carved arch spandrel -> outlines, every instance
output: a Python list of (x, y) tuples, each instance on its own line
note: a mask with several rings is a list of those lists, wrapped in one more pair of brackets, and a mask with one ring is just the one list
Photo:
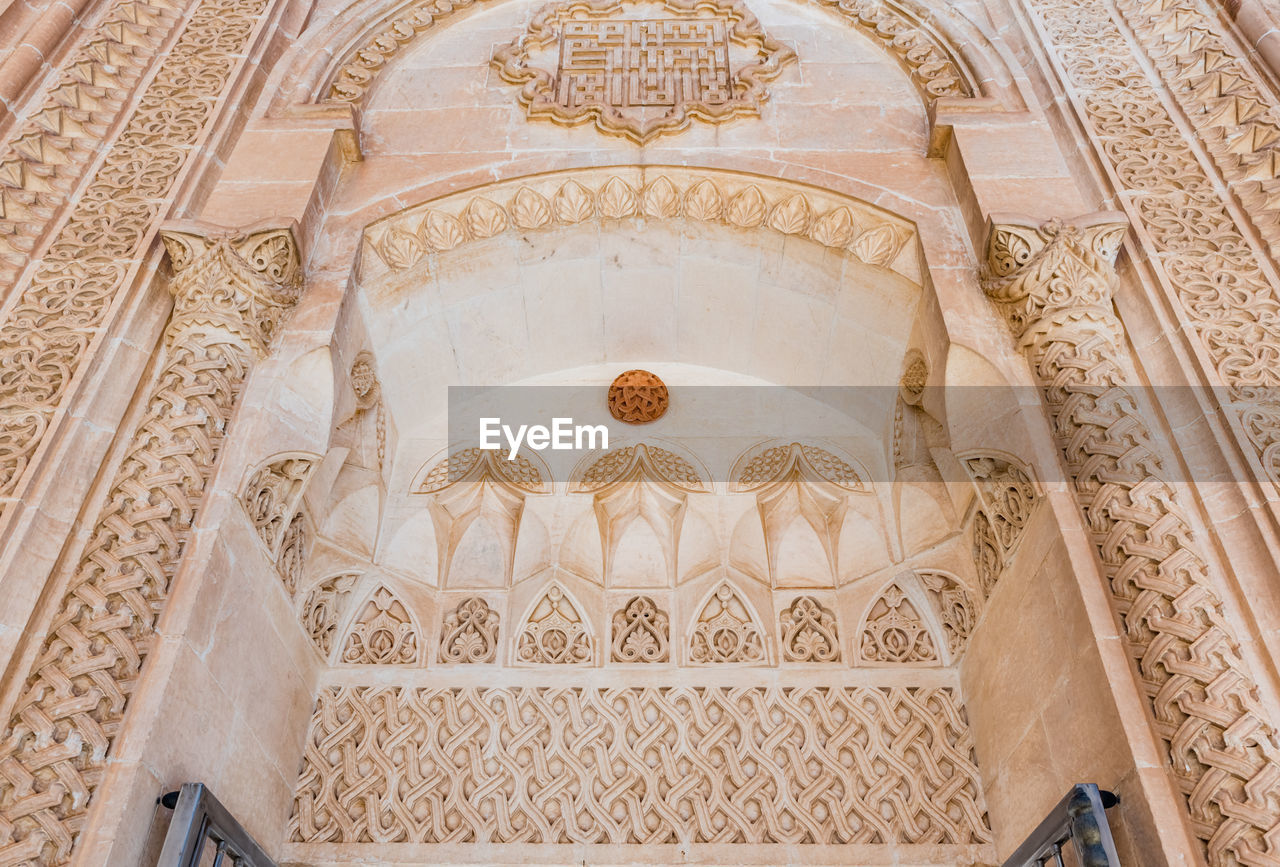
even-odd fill
[(424, 657), (425, 637), (409, 604), (386, 581), (376, 581), (349, 614), (337, 661), (344, 664), (359, 665), (420, 665)]
[(512, 651), (513, 663), (520, 665), (591, 665), (596, 662), (599, 645), (583, 606), (559, 581), (553, 581), (539, 593), (522, 618), (516, 632)]
[(722, 579), (701, 597), (687, 630), (686, 651), (687, 663), (694, 665), (768, 665), (771, 661), (769, 634), (756, 609), (740, 588), (727, 579)]
[[(1023, 103), (1012, 83), (1011, 63), (989, 35), (953, 8), (926, 5), (918, 0), (864, 0), (853, 4), (833, 0), (811, 0), (812, 4), (830, 11), (832, 17), (869, 37), (900, 63), (927, 105), (940, 97), (985, 97), (1010, 108), (1020, 108)], [(297, 57), (286, 74), (296, 85), (283, 91), (272, 110), (281, 110), (289, 101), (360, 105), (375, 86), (380, 74), (409, 46), (482, 4), (472, 0), (443, 3), (439, 0), (411, 0), (394, 4), (378, 0), (363, 4), (359, 14), (344, 17), (301, 38)], [(323, 66), (313, 63), (316, 56), (329, 59)]]
[(951, 573), (935, 569), (916, 569), (900, 573), (891, 580), (872, 598), (863, 615), (853, 642), (856, 664), (873, 666), (900, 665), (934, 666), (953, 664), (962, 656), (980, 615), (978, 597), (958, 578)]

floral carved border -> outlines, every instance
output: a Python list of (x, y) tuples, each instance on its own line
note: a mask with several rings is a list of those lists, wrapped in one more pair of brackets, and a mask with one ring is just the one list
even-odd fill
[(99, 168), (72, 207), (67, 220), (36, 267), (30, 284), (15, 300), (0, 329), (0, 497), (15, 496), (57, 410), (65, 403), (74, 379), (95, 337), (101, 330), (134, 261), (141, 255), (173, 184), (200, 136), (268, 0), (203, 0), (167, 56)]
[[(1271, 482), (1280, 486), (1280, 349), (1280, 302), (1269, 280), (1267, 254), (1255, 248), (1234, 217), (1216, 179), (1200, 161), (1162, 101), (1104, 0), (1085, 0), (1070, 4), (1033, 0), (1030, 5), (1080, 106), (1080, 112), (1124, 195), (1120, 199), (1159, 270), (1219, 380), (1227, 386), (1237, 433)], [(1230, 121), (1230, 111), (1265, 108), (1255, 98), (1241, 95), (1216, 96), (1224, 81), (1237, 82), (1222, 66), (1225, 51), (1207, 45), (1204, 29), (1185, 31), (1178, 25), (1189, 53), (1211, 47), (1199, 56), (1211, 66), (1199, 82), (1204, 88), (1170, 87), (1185, 99), (1189, 116), (1216, 114)], [(1226, 128), (1208, 129), (1203, 116), (1197, 124), (1204, 139), (1226, 147), (1252, 145), (1251, 135), (1237, 141), (1227, 136)], [(1155, 34), (1171, 33), (1162, 12), (1138, 27), (1153, 28), (1151, 40), (1175, 43)], [(1156, 0), (1150, 8), (1171, 10), (1181, 0)], [(1182, 84), (1197, 80), (1192, 74)]]
[(663, 134), (685, 129), (694, 118), (714, 123), (759, 113), (759, 106), (768, 99), (764, 83), (776, 77), (785, 66), (796, 61), (796, 52), (766, 34), (741, 0), (656, 0), (663, 10), (681, 20), (700, 21), (724, 20), (730, 42), (756, 51), (755, 61), (730, 72), (731, 99), (715, 105), (700, 100), (675, 102), (661, 115), (647, 120), (624, 108), (594, 102), (570, 107), (562, 105), (555, 99), (556, 74), (530, 65), (530, 53), (550, 48), (560, 41), (564, 25), (569, 21), (590, 20), (622, 12), (632, 0), (572, 0), (544, 7), (533, 19), (527, 31), (495, 51), (491, 63), (505, 81), (522, 86), (518, 98), (531, 119), (544, 119), (570, 126), (592, 121), (602, 133), (621, 135), (641, 145)]
[(860, 201), (799, 185), (736, 173), (663, 167), (580, 170), (520, 179), (442, 198), (401, 211), (366, 228), (360, 267), (361, 280), (375, 280), (418, 267), (431, 255), (446, 252), (468, 242), (486, 239), (507, 231), (530, 231), (601, 220), (671, 220), (681, 218), (742, 228), (762, 228), (804, 238), (841, 251), (863, 263), (891, 270), (918, 284), (923, 271), (914, 224)]
[[(926, 103), (941, 97), (967, 97), (977, 95), (976, 76), (957, 59), (957, 53), (934, 33), (889, 0), (811, 0), (818, 5), (830, 9), (851, 25), (873, 37), (895, 56), (908, 72)], [(405, 6), (382, 28), (346, 54), (323, 92), (323, 101), (363, 104), (377, 77), (396, 55), (420, 36), (459, 11), (490, 0), (415, 0)]]

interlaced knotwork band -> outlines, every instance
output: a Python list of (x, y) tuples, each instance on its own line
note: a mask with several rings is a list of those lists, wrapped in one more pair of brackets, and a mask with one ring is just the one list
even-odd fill
[(1194, 831), (1205, 844), (1210, 864), (1280, 864), (1280, 743), (1258, 702), (1257, 686), (1229, 630), (1212, 574), (1195, 540), (1173, 487), (1163, 477), (1150, 426), (1124, 379), (1131, 366), (1111, 299), (1116, 279), (1114, 260), (1127, 225), (1120, 214), (1102, 214), (1073, 223), (992, 225), (984, 289), (1008, 321), (1042, 388), (1072, 484), (1109, 582), (1112, 601), (1154, 715), (1155, 728), (1166, 745), (1172, 770), (1187, 801)]
[(164, 235), (176, 274), (170, 285), (176, 303), (165, 336), (165, 360), (81, 557), (39, 649), (0, 742), (0, 864), (65, 864), (104, 773), (107, 755), (122, 724), (127, 703), (136, 686), (236, 400), (251, 367), (265, 352), (271, 335), (298, 295), (298, 261), (290, 230), (273, 229), (242, 235), (175, 232)]

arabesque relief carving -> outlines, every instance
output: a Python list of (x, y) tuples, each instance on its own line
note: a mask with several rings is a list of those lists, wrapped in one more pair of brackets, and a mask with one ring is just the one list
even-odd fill
[[(991, 838), (964, 708), (948, 688), (689, 688), (622, 688), (459, 688), (333, 687), (322, 690), (307, 738), (289, 838), (301, 842), (661, 844), (683, 842), (984, 844)], [(652, 744), (665, 744), (663, 761), (651, 761)]]
[(623, 136), (639, 144), (687, 127), (693, 119), (716, 123), (746, 115), (756, 115), (768, 95), (764, 84), (797, 58), (793, 50), (767, 35), (741, 0), (570, 0), (541, 8), (523, 34), (496, 50), (491, 63), (506, 82), (522, 86), (518, 96), (530, 119), (544, 119), (570, 126), (592, 121), (601, 132)]
[(299, 613), (299, 622), (321, 656), (327, 660), (330, 656), (338, 626), (350, 604), (351, 596), (360, 577), (358, 573), (341, 573), (321, 581), (309, 590), (303, 600)]
[(690, 640), (689, 659), (694, 664), (723, 663), (746, 663), (759, 664), (768, 662), (764, 630), (750, 605), (735, 587), (727, 582), (721, 582), (706, 600), (693, 626)]
[(36, 248), (98, 150), (104, 131), (113, 125), (156, 56), (156, 51), (186, 12), (185, 2), (117, 0), (94, 30), (78, 46), (70, 57), (62, 60), (54, 82), (47, 85), (42, 103), (7, 133), (7, 144), (0, 153), (0, 297), (6, 296)]
[(579, 664), (592, 662), (593, 643), (590, 629), (577, 607), (560, 586), (552, 585), (541, 595), (518, 632), (515, 653), (518, 662), (538, 664)]
[(305, 509), (300, 509), (290, 522), (283, 536), (276, 565), (284, 587), (292, 599), (302, 581), (306, 556), (310, 547), (310, 541)]
[(260, 468), (249, 479), (242, 490), (241, 501), (249, 518), (273, 559), (279, 555), (287, 531), (300, 506), (301, 498), (316, 462), (313, 458), (291, 456), (274, 461)]
[(607, 404), (611, 415), (617, 420), (632, 424), (642, 424), (655, 421), (664, 415), (669, 405), (669, 393), (667, 387), (657, 375), (645, 370), (627, 370), (614, 379), (607, 392)]
[(214, 465), (238, 394), (252, 366), (265, 355), (273, 332), (299, 295), (299, 261), (290, 231), (271, 228), (246, 235), (169, 230), (163, 236), (172, 260), (174, 309), (164, 335), (163, 361), (124, 459), (116, 473), (101, 513), (93, 522), (84, 551), (35, 655), (27, 660), (26, 687), (11, 710), (0, 747), (0, 861), (64, 864), (103, 776), (108, 753), (142, 669), (203, 492)]
[(1005, 567), (1010, 562), (1038, 500), (1038, 492), (1024, 469), (999, 456), (979, 454), (967, 457), (962, 463), (980, 493), (971, 523), (972, 553), (983, 596), (989, 597)]
[(476, 596), (462, 599), (454, 610), (445, 615), (443, 622), (438, 656), (440, 663), (493, 663), (496, 657), (500, 618), (499, 614), (490, 607), (484, 598)]
[(978, 603), (967, 587), (954, 577), (943, 572), (925, 570), (914, 573), (931, 601), (945, 634), (947, 648), (953, 660), (962, 655), (979, 617)]
[(858, 653), (861, 661), (873, 663), (937, 663), (939, 656), (931, 631), (900, 585), (895, 581), (876, 598), (867, 614), (858, 646)]
[[(938, 36), (935, 28), (926, 26), (898, 4), (884, 0), (813, 0), (820, 6), (829, 9), (849, 24), (871, 35), (903, 65), (926, 101), (947, 96), (958, 97), (975, 95), (975, 76), (961, 65), (957, 53)], [(414, 0), (362, 44), (348, 52), (327, 89), (326, 100), (358, 104), (363, 102), (375, 78), (403, 48), (456, 12), (470, 8), (477, 0)]]
[[(1148, 261), (1163, 274), (1182, 322), (1189, 323), (1219, 382), (1227, 385), (1239, 436), (1272, 483), (1280, 485), (1280, 369), (1273, 360), (1280, 354), (1280, 302), (1269, 279), (1280, 228), (1277, 219), (1275, 144), (1280, 140), (1273, 97), (1261, 92), (1216, 34), (1217, 28), (1196, 5), (1182, 0), (1118, 4), (1123, 14), (1150, 35), (1140, 37), (1168, 82), (1168, 93), (1181, 102), (1212, 158), (1253, 215), (1258, 229), (1272, 246), (1271, 256), (1257, 248), (1237, 223), (1231, 203), (1219, 192), (1215, 174), (1201, 163), (1105, 5), (1099, 0), (1068, 4), (1035, 0), (1031, 4), (1054, 43), (1068, 82), (1078, 94), (1082, 115), (1125, 192), (1119, 199), (1142, 230), (1137, 240), (1149, 249)], [(1178, 32), (1180, 39), (1166, 40), (1166, 32)]]
[(786, 662), (838, 662), (840, 658), (840, 644), (835, 614), (812, 596), (799, 596), (780, 613), (780, 624), (782, 655)]
[(624, 607), (616, 611), (612, 618), (612, 657), (613, 662), (636, 663), (656, 663), (670, 661), (670, 626), (668, 616), (650, 596), (635, 596), (628, 600)]
[(385, 585), (379, 585), (365, 602), (363, 610), (349, 629), (341, 655), (341, 661), (350, 664), (409, 665), (416, 663), (421, 642), (417, 629), (407, 609), (393, 591)]
[(365, 257), (362, 269), (364, 280), (416, 268), (428, 255), (446, 252), (464, 243), (489, 238), (506, 231), (524, 231), (603, 220), (669, 220), (679, 218), (745, 228), (766, 228), (782, 234), (802, 236), (826, 247), (842, 250), (864, 264), (888, 268), (918, 282), (921, 272), (913, 224), (853, 199), (754, 176), (689, 171), (675, 167), (579, 170), (569, 174), (549, 175), (492, 185), (481, 192), (457, 194), (414, 207), (369, 225), (364, 240), (376, 257)]
[[(179, 172), (243, 50), (255, 22), (268, 0), (202, 0), (141, 96), (135, 110), (70, 209), (68, 217), (38, 261), (29, 284), (7, 309), (0, 335), (0, 497), (16, 495), (56, 410), (62, 405), (92, 341), (101, 330), (133, 262), (138, 256)], [(93, 113), (107, 95), (97, 85), (53, 90)], [(22, 185), (41, 173), (26, 161), (20, 166), (9, 163), (9, 180)], [(74, 114), (53, 109), (31, 117), (55, 124), (74, 120)], [(123, 14), (148, 17), (144, 3), (129, 3)], [(27, 196), (17, 193), (3, 205), (6, 214)], [(99, 68), (91, 65), (69, 68), (83, 74)], [(134, 29), (115, 21), (118, 34)]]
[(1117, 279), (1113, 263), (1128, 225), (1120, 214), (1106, 213), (1071, 224), (1004, 222), (991, 226), (984, 289), (1010, 325), (1040, 384), (1076, 494), (1108, 579), (1115, 611), (1152, 709), (1156, 729), (1168, 749), (1170, 767), (1186, 799), (1194, 831), (1204, 843), (1210, 865), (1274, 862), (1273, 841), (1280, 832), (1280, 807), (1272, 795), (1280, 778), (1280, 744), (1259, 703), (1257, 686), (1232, 634), (1211, 573), (1187, 522), (1176, 489), (1163, 477), (1149, 422), (1126, 387), (1133, 365), (1111, 300)]

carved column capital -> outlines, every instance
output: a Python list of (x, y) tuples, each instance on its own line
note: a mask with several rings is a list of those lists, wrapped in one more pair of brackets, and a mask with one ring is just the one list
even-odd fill
[(197, 223), (180, 223), (162, 229), (161, 234), (174, 274), (169, 287), (175, 299), (175, 307), (165, 338), (169, 346), (192, 328), (222, 330), (244, 339), (260, 358), (265, 355), (279, 323), (300, 296), (302, 264), (293, 226), (254, 226), (241, 229), (229, 229)]
[(1038, 341), (1049, 328), (1070, 323), (1085, 326), (1089, 331), (1105, 330), (1111, 338), (1119, 338), (1120, 326), (1111, 306), (1116, 277), (1115, 260), (1129, 223), (1120, 212), (1099, 212), (1067, 221), (1056, 219), (1041, 223), (1019, 216), (993, 215), (989, 220), (988, 238), (982, 270), (982, 287), (1024, 345)]

